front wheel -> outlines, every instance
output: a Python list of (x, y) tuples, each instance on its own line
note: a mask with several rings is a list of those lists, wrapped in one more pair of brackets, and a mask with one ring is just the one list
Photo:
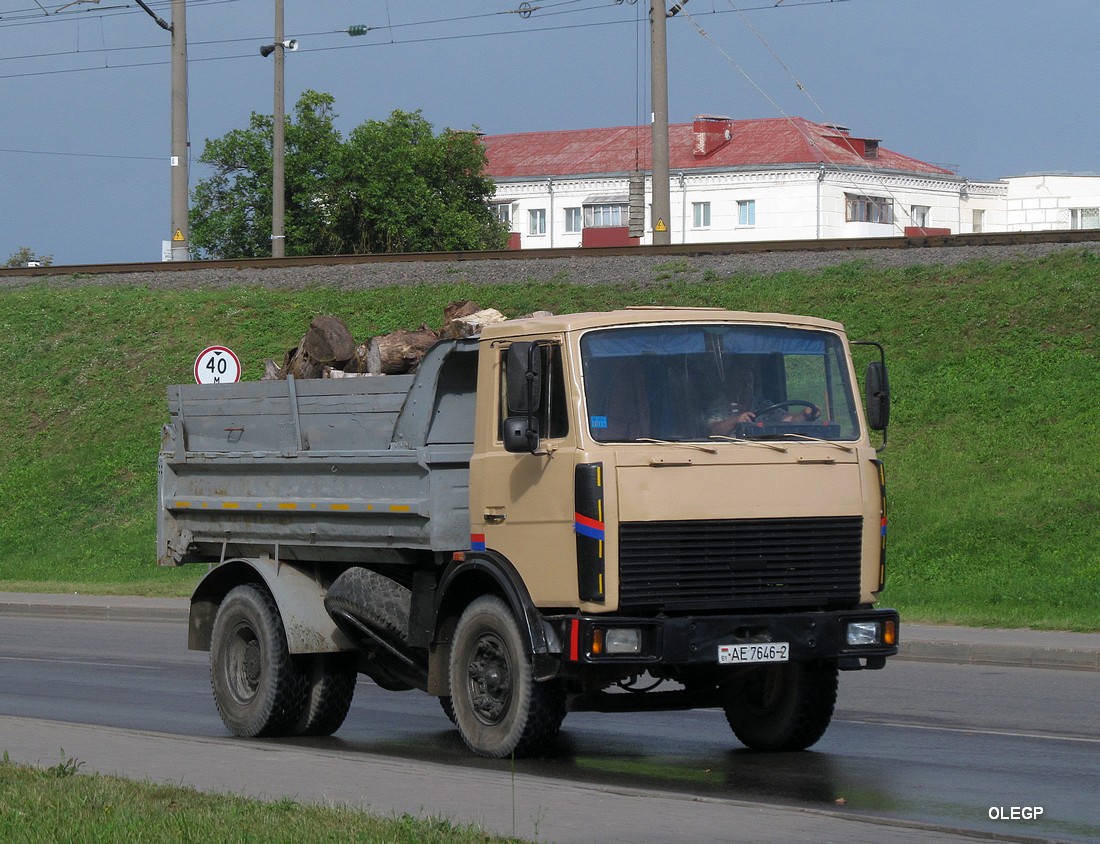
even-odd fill
[(532, 755), (541, 751), (556, 737), (565, 714), (565, 693), (560, 681), (536, 682), (523, 637), (508, 606), (496, 596), (484, 596), (472, 602), (462, 614), (455, 631), (449, 670), (451, 705), (460, 734), (470, 750), (479, 755), (491, 758)]
[(217, 708), (225, 726), (235, 735), (246, 737), (286, 735), (294, 731), (305, 706), (309, 679), (297, 666), (289, 651), (280, 615), (274, 600), (266, 590), (256, 585), (247, 584), (236, 587), (228, 593), (218, 610), (212, 633), (211, 662), (211, 684)]
[(723, 705), (728, 723), (738, 739), (750, 749), (766, 751), (786, 751), (806, 749), (820, 739), (829, 725), (834, 710), (838, 683), (838, 670), (835, 662), (824, 660), (743, 667), (725, 688)]

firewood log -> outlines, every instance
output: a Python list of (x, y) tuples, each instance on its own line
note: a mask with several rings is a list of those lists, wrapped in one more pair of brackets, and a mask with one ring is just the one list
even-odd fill
[(353, 357), (356, 345), (353, 337), (343, 320), (334, 316), (318, 316), (311, 323), (299, 346), (299, 353), (305, 353), (314, 361), (323, 365), (343, 365)]
[(427, 350), (439, 339), (437, 332), (423, 325), (416, 331), (399, 330), (385, 335), (375, 336), (367, 343), (367, 371), (372, 374), (400, 374), (414, 371)]

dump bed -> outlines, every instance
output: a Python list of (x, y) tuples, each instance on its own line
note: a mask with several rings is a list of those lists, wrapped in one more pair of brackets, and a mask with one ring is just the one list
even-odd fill
[(444, 341), (429, 351), (414, 375), (253, 382), (210, 385), (175, 385), (168, 389), (170, 420), (163, 430), (159, 469), (158, 559), (162, 565), (268, 554), (279, 560), (351, 562), (408, 562), (428, 552), (447, 552), (469, 546), (469, 463), (473, 448), (477, 341)]

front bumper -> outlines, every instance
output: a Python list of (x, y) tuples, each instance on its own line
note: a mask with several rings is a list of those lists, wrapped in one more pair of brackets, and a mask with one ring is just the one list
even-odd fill
[[(716, 615), (651, 618), (582, 615), (559, 618), (563, 666), (599, 666), (644, 669), (651, 666), (701, 667), (720, 664), (719, 650), (722, 646), (787, 644), (786, 661), (794, 662), (821, 659), (837, 660), (840, 669), (880, 668), (886, 657), (898, 654), (900, 623), (898, 613), (892, 609), (797, 613), (774, 615)], [(877, 626), (882, 633), (878, 640), (857, 644), (849, 644), (849, 628), (854, 623)], [(609, 631), (619, 640), (623, 630), (638, 630), (636, 652), (610, 651), (605, 643), (611, 639)]]

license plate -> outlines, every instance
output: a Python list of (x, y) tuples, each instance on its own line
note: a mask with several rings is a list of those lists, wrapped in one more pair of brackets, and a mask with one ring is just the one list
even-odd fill
[(789, 642), (771, 642), (767, 643), (736, 645), (718, 645), (718, 663), (723, 664), (785, 662), (789, 661)]

